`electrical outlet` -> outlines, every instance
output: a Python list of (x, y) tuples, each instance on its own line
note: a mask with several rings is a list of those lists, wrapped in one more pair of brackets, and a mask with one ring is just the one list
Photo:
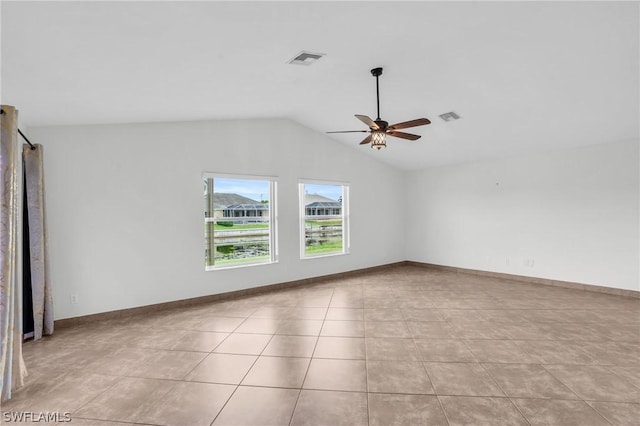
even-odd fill
[(510, 259), (508, 256), (505, 260), (505, 265), (509, 266), (510, 264)]
[(77, 294), (71, 294), (70, 296), (70, 300), (71, 304), (77, 304), (79, 303), (79, 299)]
[(533, 268), (534, 266), (534, 259), (530, 259), (528, 258), (523, 260), (523, 266), (530, 268)]

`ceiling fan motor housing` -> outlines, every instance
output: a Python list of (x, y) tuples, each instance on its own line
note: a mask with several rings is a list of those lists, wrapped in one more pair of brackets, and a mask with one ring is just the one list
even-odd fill
[(386, 131), (388, 127), (388, 122), (383, 120), (374, 120), (374, 121), (378, 126), (380, 131)]

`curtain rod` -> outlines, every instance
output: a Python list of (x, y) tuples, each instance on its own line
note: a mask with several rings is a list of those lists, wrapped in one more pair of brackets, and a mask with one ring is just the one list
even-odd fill
[[(36, 148), (23, 133), (18, 127), (18, 131), (20, 135), (26, 141), (30, 147), (31, 150), (35, 150)], [(6, 112), (2, 109), (0, 109), (0, 115), (4, 115), (5, 113)]]

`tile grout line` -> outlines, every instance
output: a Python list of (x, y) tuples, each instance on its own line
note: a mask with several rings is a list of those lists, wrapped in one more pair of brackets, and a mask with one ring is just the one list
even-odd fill
[(478, 363), (492, 381), (500, 390), (504, 395), (510, 402), (514, 408), (518, 411), (524, 420), (531, 426), (531, 422), (528, 417), (524, 414), (518, 405), (514, 402), (512, 398), (495, 379), (487, 369), (482, 362)]
[(332, 288), (331, 296), (324, 315), (320, 329), (316, 338), (316, 341), (306, 370), (293, 408), (289, 422), (289, 426), (291, 426), (294, 418), (305, 382), (310, 368), (313, 361), (315, 352), (318, 344), (321, 333), (328, 314), (328, 311), (331, 305), (335, 291), (335, 287)]
[[(215, 421), (219, 416), (222, 412), (228, 403), (241, 385), (243, 380), (245, 379), (257, 362), (260, 357), (261, 357), (268, 346), (273, 339), (277, 334), (277, 328), (272, 334), (271, 332), (271, 337), (259, 354), (256, 357), (256, 358), (245, 374), (236, 386), (236, 387), (225, 403), (221, 408), (212, 421), (210, 426), (212, 426)], [(236, 329), (240, 327), (247, 320), (252, 317), (250, 315), (236, 327)], [(267, 386), (263, 386), (266, 388), (278, 388), (280, 387)], [(260, 309), (256, 308), (253, 313)], [(260, 386), (248, 386), (251, 387), (262, 387)], [(272, 319), (270, 318), (259, 318), (262, 319)], [(241, 333), (244, 334), (253, 334), (251, 333)], [(261, 332), (257, 334), (262, 334)], [(278, 320), (279, 322), (282, 320)], [(295, 412), (295, 406), (294, 409)], [(325, 315), (326, 317), (326, 312)], [(316, 343), (317, 345), (317, 340)], [(296, 403), (297, 405), (297, 400)]]
[[(127, 376), (116, 376), (119, 378), (116, 380), (114, 380), (114, 383), (106, 388), (106, 389), (98, 394), (93, 398), (92, 398), (74, 410), (75, 411), (79, 411), (86, 406), (101, 396), (114, 387)], [(109, 421), (105, 419), (101, 419), (101, 420), (105, 421), (103, 420)]]
[(245, 322), (248, 317), (247, 317), (230, 332), (227, 332), (227, 336), (212, 348), (204, 358), (199, 362), (183, 376), (182, 377), (181, 381), (186, 381), (185, 378), (190, 374), (199, 366), (212, 354), (214, 354), (215, 349), (219, 347), (222, 344), (230, 337), (237, 328)]
[(369, 388), (369, 383), (368, 356), (367, 346), (366, 344), (367, 340), (365, 308), (365, 287), (361, 285), (361, 290), (360, 290), (362, 302), (362, 313), (363, 335), (363, 341), (365, 353), (364, 357), (365, 379), (366, 402), (367, 406), (366, 410), (367, 416), (367, 425), (370, 425), (371, 421), (370, 405), (369, 396), (370, 395)]
[[(555, 375), (554, 376), (553, 372), (547, 369), (544, 364), (539, 364), (543, 369), (555, 379), (562, 384), (579, 398), (578, 401), (580, 401), (584, 404), (588, 406), (594, 411), (602, 418), (608, 423), (611, 424), (599, 411), (594, 408), (580, 395), (570, 386)], [(559, 400), (561, 399), (555, 398), (552, 400)], [(546, 364), (547, 365), (554, 365), (552, 364)]]
[[(233, 397), (239, 388), (242, 382), (251, 369), (255, 364), (259, 358), (259, 355), (258, 355), (243, 377), (239, 381), (234, 390), (229, 396), (211, 421), (210, 426), (214, 424), (216, 420), (223, 411), (229, 402)], [(272, 340), (274, 335), (273, 334), (261, 352), (262, 353), (268, 345), (271, 340)], [(216, 346), (216, 348), (226, 340), (234, 332), (232, 331), (220, 344)], [(234, 331), (249, 318), (248, 317), (238, 325), (234, 330)], [(213, 353), (214, 348), (211, 353)]]
[(613, 423), (603, 414), (595, 407), (588, 401), (582, 401), (593, 410), (608, 423), (610, 424), (608, 425), (617, 426)]
[[(442, 413), (448, 425), (452, 424), (451, 423), (442, 403), (435, 388), (435, 386), (426, 367), (422, 352), (418, 349), (418, 345), (416, 343), (416, 338), (413, 333), (409, 327), (404, 310), (404, 307), (400, 309), (405, 326), (409, 332), (414, 347), (418, 356), (423, 369), (430, 383), (439, 406)], [(441, 313), (435, 312), (439, 315)]]

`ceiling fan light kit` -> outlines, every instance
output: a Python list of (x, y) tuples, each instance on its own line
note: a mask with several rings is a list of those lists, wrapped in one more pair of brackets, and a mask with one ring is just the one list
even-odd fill
[(371, 142), (371, 148), (375, 148), (375, 149), (379, 150), (386, 147), (386, 136), (384, 132), (380, 131), (373, 131), (371, 137), (372, 135)]
[(364, 130), (340, 131), (326, 132), (329, 133), (350, 133), (359, 132), (370, 133), (360, 144), (362, 145), (371, 144), (371, 148), (379, 150), (386, 147), (386, 137), (387, 135), (408, 140), (417, 140), (422, 136), (396, 131), (402, 129), (430, 124), (430, 120), (426, 118), (421, 118), (394, 124), (389, 126), (387, 121), (382, 120), (380, 117), (379, 76), (382, 75), (383, 68), (379, 67), (371, 70), (371, 74), (376, 78), (377, 117), (374, 121), (370, 117), (363, 115), (354, 115), (357, 118), (369, 127), (369, 131)]

